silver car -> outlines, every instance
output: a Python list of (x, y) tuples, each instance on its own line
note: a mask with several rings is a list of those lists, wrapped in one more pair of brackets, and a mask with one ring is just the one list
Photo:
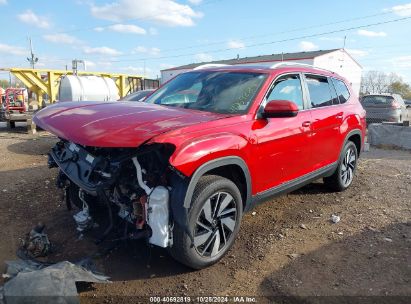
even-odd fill
[(366, 111), (366, 119), (367, 123), (395, 122), (400, 123), (408, 119), (408, 112), (405, 105), (404, 101), (400, 95), (396, 94), (374, 94), (363, 96), (361, 103), (363, 107)]

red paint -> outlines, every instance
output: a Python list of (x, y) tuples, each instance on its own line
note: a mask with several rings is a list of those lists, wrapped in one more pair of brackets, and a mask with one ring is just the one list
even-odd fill
[(258, 119), (256, 113), (272, 81), (281, 74), (291, 72), (314, 73), (343, 79), (333, 73), (310, 68), (290, 67), (273, 69), (250, 67), (228, 67), (218, 68), (219, 71), (256, 71), (269, 74), (265, 84), (261, 88), (247, 114), (236, 116), (224, 115), (149, 104), (128, 102), (122, 103), (93, 103), (87, 102), (63, 103), (48, 107), (37, 114), (34, 119), (36, 124), (58, 136), (82, 145), (105, 147), (136, 147), (144, 143), (169, 143), (174, 145), (176, 149), (170, 159), (170, 164), (189, 177), (204, 163), (224, 156), (237, 156), (243, 159), (247, 165), (251, 175), (253, 195), (337, 161), (345, 139), (348, 133), (353, 130), (361, 130), (363, 140), (365, 136), (365, 112), (351, 89), (351, 98), (344, 104), (301, 111), (294, 117)]
[[(7, 88), (5, 91), (5, 96), (4, 109), (6, 112), (10, 112), (9, 111), (22, 113), (26, 112), (26, 108), (24, 102), (24, 95), (23, 93), (24, 89), (20, 88)], [(0, 99), (0, 106), (2, 101)], [(17, 97), (20, 96), (20, 99)], [(15, 105), (18, 104), (20, 105)]]
[(39, 126), (62, 138), (87, 146), (108, 147), (137, 147), (153, 137), (166, 132), (189, 125), (201, 123), (220, 118), (225, 116), (206, 112), (194, 111), (137, 102), (105, 102), (101, 103), (93, 102), (62, 102), (48, 107), (37, 113), (34, 118), (34, 122)]
[(288, 113), (297, 114), (299, 110), (297, 105), (294, 103), (290, 101), (284, 100), (272, 100), (267, 103), (264, 109), (264, 113), (265, 113), (273, 115), (280, 115), (286, 113)]

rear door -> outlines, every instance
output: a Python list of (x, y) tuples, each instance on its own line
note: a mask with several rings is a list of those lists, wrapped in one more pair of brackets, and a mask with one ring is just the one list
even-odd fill
[(341, 143), (341, 139), (340, 128), (342, 124), (344, 115), (343, 106), (341, 106), (331, 79), (325, 76), (308, 74), (305, 74), (305, 82), (308, 95), (311, 117), (312, 117), (311, 128), (312, 133), (311, 138), (312, 152), (312, 156), (310, 160), (312, 171), (330, 164), (338, 160)]

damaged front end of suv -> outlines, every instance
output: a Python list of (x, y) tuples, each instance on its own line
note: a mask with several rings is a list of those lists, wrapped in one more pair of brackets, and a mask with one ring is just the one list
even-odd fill
[[(194, 116), (191, 112), (154, 105), (139, 103), (114, 102), (110, 103), (86, 102), (65, 102), (50, 106), (38, 112), (33, 119), (38, 126), (57, 136), (59, 140), (49, 153), (48, 165), (59, 169), (56, 185), (64, 191), (68, 209), (75, 205), (80, 211), (73, 216), (79, 232), (83, 233), (93, 229), (93, 234), (99, 243), (115, 232), (119, 239), (148, 239), (148, 243), (169, 249), (173, 244), (173, 230), (175, 225), (192, 237), (187, 228), (187, 209), (183, 205), (184, 197), (190, 178), (170, 164), (170, 158), (176, 149), (175, 145), (164, 140), (159, 142), (154, 139), (160, 136), (166, 136), (167, 132), (204, 121), (215, 119), (215, 115), (200, 115)], [(92, 228), (99, 225), (99, 229)]]
[(48, 164), (50, 168), (56, 167), (60, 169), (57, 180), (57, 187), (64, 189), (68, 208), (74, 203), (80, 210), (74, 217), (79, 233), (92, 229), (93, 221), (90, 210), (105, 208), (107, 212), (107, 226), (104, 233), (100, 237), (98, 242), (103, 241), (112, 231), (119, 219), (127, 222), (128, 226), (123, 239), (133, 239), (148, 238), (149, 243), (165, 248), (172, 246), (172, 232), (173, 222), (170, 217), (170, 195), (171, 185), (182, 180), (181, 175), (176, 174), (169, 165), (167, 160), (174, 150), (173, 145), (161, 144), (144, 145), (139, 148), (105, 148), (84, 146), (65, 140), (60, 140), (50, 151)]

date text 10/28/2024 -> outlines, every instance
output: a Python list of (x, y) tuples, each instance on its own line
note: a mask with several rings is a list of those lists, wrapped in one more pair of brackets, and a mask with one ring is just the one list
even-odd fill
[(198, 296), (194, 297), (184, 296), (153, 296), (149, 298), (149, 303), (257, 303), (256, 297), (240, 296)]

